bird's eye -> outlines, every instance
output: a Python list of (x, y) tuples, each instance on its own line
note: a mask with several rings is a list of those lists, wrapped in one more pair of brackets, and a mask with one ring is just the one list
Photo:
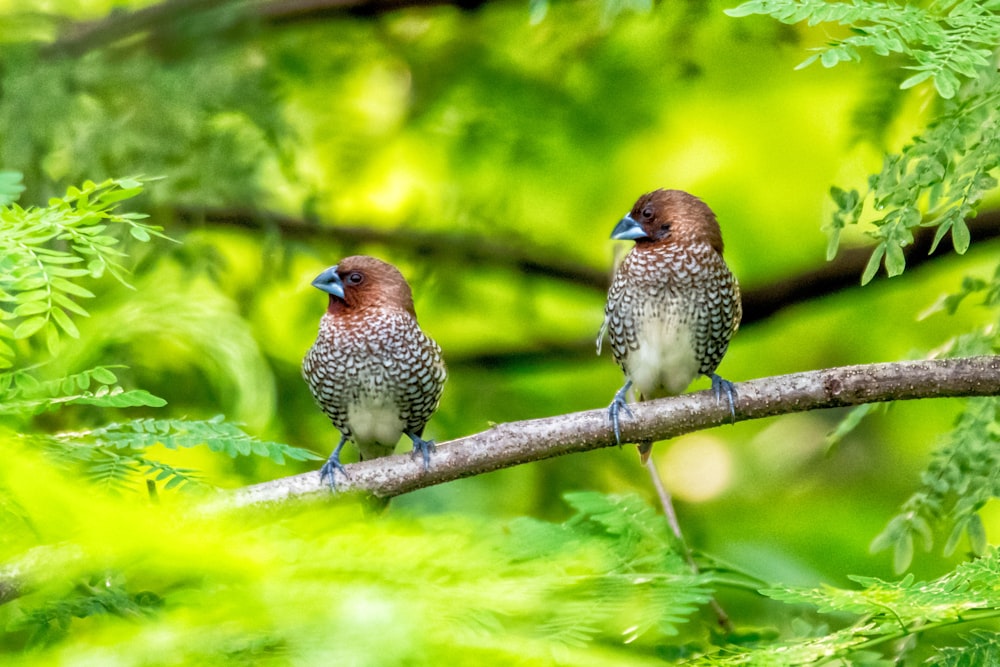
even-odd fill
[(364, 281), (364, 276), (359, 272), (355, 271), (348, 274), (345, 279), (345, 282), (350, 285), (355, 286), (360, 284)]
[(644, 219), (651, 219), (653, 216), (653, 211), (652, 207), (647, 207), (643, 209), (641, 214)]

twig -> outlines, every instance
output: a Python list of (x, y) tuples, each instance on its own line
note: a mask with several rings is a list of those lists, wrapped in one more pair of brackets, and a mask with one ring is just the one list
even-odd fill
[[(678, 542), (679, 548), (693, 574), (697, 574), (701, 571), (692, 554), (691, 549), (684, 536), (672, 501), (672, 497), (662, 480), (652, 456), (646, 459), (645, 464), (659, 498), (669, 525)], [(713, 596), (709, 601), (717, 620), (717, 624), (727, 633), (732, 632), (733, 628), (729, 616)]]
[[(886, 363), (841, 367), (765, 378), (739, 383), (735, 420), (742, 421), (796, 412), (877, 402), (943, 397), (1000, 395), (1000, 355), (970, 358)], [(362, 491), (385, 499), (425, 487), (538, 460), (616, 445), (604, 408), (553, 417), (499, 424), (483, 432), (438, 445), (429, 472), (405, 454), (347, 465), (349, 479), (337, 477), (340, 491)], [(719, 404), (710, 390), (632, 405), (633, 415), (622, 424), (623, 440), (635, 442), (661, 440), (731, 422), (728, 406)], [(318, 472), (309, 472), (239, 489), (219, 499), (223, 506), (237, 506), (327, 495), (330, 490), (320, 483)]]

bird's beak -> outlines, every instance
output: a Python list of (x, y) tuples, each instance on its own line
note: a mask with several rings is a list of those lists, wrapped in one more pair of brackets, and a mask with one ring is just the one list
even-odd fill
[(620, 220), (612, 231), (610, 238), (614, 240), (635, 240), (649, 238), (647, 234), (639, 223), (629, 214), (628, 214)]
[(337, 266), (333, 266), (325, 270), (314, 279), (311, 284), (318, 289), (341, 299), (345, 298), (344, 288), (343, 283), (337, 272)]

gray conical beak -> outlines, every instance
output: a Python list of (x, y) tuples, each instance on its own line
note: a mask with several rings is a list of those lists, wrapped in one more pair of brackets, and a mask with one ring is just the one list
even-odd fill
[(333, 266), (325, 270), (314, 279), (311, 284), (318, 289), (341, 299), (345, 298), (344, 288), (343, 283), (337, 273), (337, 266)]
[(616, 240), (636, 240), (649, 237), (640, 224), (629, 214), (619, 221), (612, 232), (610, 238)]

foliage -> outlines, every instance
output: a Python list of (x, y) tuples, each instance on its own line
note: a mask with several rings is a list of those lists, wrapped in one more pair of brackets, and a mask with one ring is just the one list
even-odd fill
[[(987, 555), (958, 567), (955, 571), (934, 581), (920, 582), (910, 575), (895, 583), (867, 577), (850, 577), (863, 588), (857, 591), (828, 586), (813, 588), (784, 587), (761, 590), (762, 594), (788, 604), (805, 605), (825, 614), (849, 614), (858, 619), (847, 627), (833, 632), (817, 632), (810, 636), (740, 651), (726, 651), (693, 664), (731, 665), (894, 664), (890, 661), (883, 661), (869, 649), (920, 632), (925, 633), (949, 625), (1000, 617), (1000, 557), (994, 549)], [(944, 661), (994, 654), (996, 637), (991, 633), (979, 633), (970, 638), (968, 649), (947, 649), (931, 660), (931, 664), (952, 664)], [(963, 664), (991, 664), (987, 661)]]
[(1000, 36), (1000, 2), (965, 0), (958, 2), (933, 2), (927, 7), (881, 2), (826, 2), (822, 0), (752, 0), (726, 12), (733, 16), (768, 14), (785, 23), (836, 23), (850, 27), (854, 35), (835, 41), (802, 63), (802, 67), (818, 60), (826, 67), (861, 59), (860, 49), (870, 49), (882, 56), (900, 52), (913, 63), (903, 67), (917, 71), (899, 85), (907, 90), (931, 78), (938, 94), (947, 101), (925, 131), (899, 153), (886, 156), (881, 172), (870, 177), (866, 194), (833, 186), (830, 192), (838, 209), (826, 229), (829, 235), (828, 257), (835, 255), (843, 227), (861, 222), (868, 201), (874, 213), (872, 237), (878, 241), (861, 281), (869, 283), (883, 263), (889, 276), (900, 275), (906, 266), (902, 249), (913, 242), (913, 229), (922, 226), (938, 227), (931, 252), (949, 232), (955, 251), (961, 254), (969, 248), (970, 236), (965, 220), (973, 214), (984, 195), (998, 186), (994, 173), (1000, 165), (1000, 77), (994, 52)]
[(115, 213), (117, 204), (142, 192), (142, 182), (136, 179), (106, 180), (99, 184), (88, 181), (80, 188), (71, 187), (64, 197), (51, 200), (46, 208), (31, 207), (24, 209), (12, 203), (0, 209), (0, 251), (2, 255), (0, 285), (0, 302), (5, 306), (0, 315), (0, 367), (10, 367), (16, 354), (11, 344), (40, 332), (44, 333), (50, 351), (54, 349), (61, 333), (76, 338), (80, 334), (70, 314), (86, 316), (87, 312), (77, 300), (91, 298), (94, 294), (74, 280), (84, 277), (101, 278), (106, 272), (124, 283), (124, 268), (118, 261), (127, 254), (118, 247), (122, 240), (113, 234), (115, 226), (123, 226), (138, 241), (149, 241), (152, 236), (161, 236), (159, 227), (141, 222), (147, 215), (137, 213)]
[(766, 14), (786, 23), (807, 22), (810, 26), (822, 23), (836, 23), (850, 27), (854, 34), (831, 43), (803, 62), (801, 68), (819, 60), (825, 67), (832, 67), (841, 62), (860, 61), (860, 49), (870, 49), (883, 57), (895, 52), (904, 55), (914, 64), (904, 66), (917, 72), (902, 83), (901, 88), (910, 88), (931, 78), (939, 95), (946, 99), (954, 97), (960, 86), (959, 77), (974, 79), (984, 70), (995, 69), (994, 50), (1000, 35), (1000, 4), (994, 0), (985, 2), (971, 0), (931, 2), (928, 7), (861, 0), (850, 2), (827, 2), (823, 0), (751, 0), (726, 13), (737, 18), (753, 14)]
[[(298, 461), (319, 458), (307, 450), (254, 438), (219, 416), (209, 420), (136, 419), (66, 432), (34, 432), (30, 418), (75, 404), (103, 408), (162, 407), (166, 402), (146, 391), (121, 387), (112, 366), (99, 366), (54, 379), (40, 379), (37, 374), (46, 364), (0, 372), (0, 417), (22, 430), (21, 438), (77, 465), (96, 486), (122, 490), (138, 479), (164, 483), (164, 489), (204, 484), (197, 471), (148, 458), (149, 449), (159, 445), (171, 450), (206, 445), (211, 452), (225, 452), (231, 457), (251, 455), (266, 457), (280, 465), (287, 457)], [(114, 212), (116, 205), (142, 192), (142, 182), (133, 178), (69, 188), (65, 197), (51, 200), (48, 207), (23, 209), (12, 203), (0, 210), (0, 221), (5, 222), (0, 238), (6, 270), (0, 293), (7, 307), (3, 320), (18, 322), (15, 328), (0, 321), (0, 336), (22, 341), (44, 329), (50, 352), (56, 349), (61, 332), (78, 339), (80, 334), (70, 315), (89, 315), (73, 298), (92, 298), (95, 294), (77, 283), (83, 278), (101, 278), (106, 272), (125, 285), (127, 268), (121, 261), (129, 255), (119, 247), (123, 239), (114, 235), (116, 225), (126, 228), (133, 239), (146, 243), (154, 237), (165, 239), (159, 227), (140, 222), (146, 215)], [(2, 344), (0, 361), (9, 367), (14, 360), (14, 348)], [(18, 178), (7, 179), (9, 193), (17, 191)]]
[[(902, 249), (913, 242), (913, 229), (937, 226), (930, 252), (949, 234), (956, 253), (966, 253), (971, 241), (967, 223), (986, 194), (998, 186), (994, 173), (1000, 165), (1000, 78), (994, 52), (1000, 33), (1000, 2), (935, 2), (926, 7), (875, 2), (838, 3), (760, 0), (748, 2), (727, 13), (734, 16), (766, 13), (786, 23), (808, 22), (809, 26), (831, 21), (850, 27), (855, 34), (833, 43), (805, 61), (802, 67), (819, 59), (826, 68), (845, 61), (860, 61), (860, 49), (869, 48), (879, 55), (902, 53), (916, 63), (905, 67), (919, 72), (901, 83), (904, 90), (931, 78), (944, 103), (925, 131), (898, 154), (886, 156), (880, 173), (870, 176), (867, 194), (835, 187), (830, 190), (837, 207), (829, 226), (828, 258), (835, 255), (844, 226), (862, 222), (868, 200), (878, 217), (870, 222), (876, 227), (871, 234), (878, 241), (860, 281), (870, 283), (883, 263), (889, 276), (900, 275), (906, 266)], [(982, 554), (988, 544), (979, 511), (1000, 493), (993, 471), (998, 468), (1000, 447), (1000, 400), (986, 398), (970, 400), (947, 439), (937, 448), (916, 492), (872, 544), (873, 551), (892, 547), (897, 572), (910, 567), (916, 539), (929, 549), (933, 544), (933, 525), (941, 525), (950, 532), (943, 551), (950, 555), (965, 534), (973, 553)], [(945, 310), (954, 314), (964, 299), (979, 292), (985, 295), (982, 305), (996, 313), (994, 321), (983, 329), (958, 338), (949, 346), (951, 354), (992, 354), (1000, 347), (1000, 263), (990, 281), (966, 276), (959, 291), (941, 300), (932, 311)], [(872, 408), (863, 405), (839, 426), (831, 438), (836, 441), (848, 434)]]
[[(458, 664), (515, 659), (524, 664), (546, 664), (554, 651), (579, 664), (597, 664), (612, 657), (626, 664), (654, 664), (639, 648), (675, 632), (709, 596), (710, 577), (692, 574), (679, 556), (667, 547), (666, 524), (636, 498), (579, 494), (572, 499), (576, 514), (561, 525), (520, 518), (505, 527), (453, 517), (428, 517), (417, 521), (388, 517), (373, 520), (351, 505), (307, 507), (243, 517), (178, 515), (162, 526), (163, 513), (156, 505), (116, 506), (97, 496), (81, 500), (82, 507), (57, 507), (72, 519), (103, 508), (111, 531), (136, 521), (135, 534), (106, 555), (104, 574), (86, 574), (92, 550), (102, 549), (81, 533), (75, 536), (83, 553), (61, 553), (62, 567), (85, 581), (72, 586), (73, 576), (36, 581), (18, 599), (0, 607), (0, 644), (10, 650), (20, 645), (36, 647), (27, 660), (48, 660), (71, 653), (81, 660), (100, 658), (100, 637), (131, 627), (130, 638), (117, 647), (139, 663), (155, 655), (148, 641), (159, 635), (155, 651), (181, 663), (234, 663), (259, 650), (259, 658), (311, 663), (324, 660), (347, 664), (398, 664), (399, 660), (448, 654)], [(32, 517), (44, 500), (17, 484), (16, 499)], [(51, 534), (73, 538), (72, 521), (45, 529)], [(148, 555), (138, 563), (127, 556), (135, 547)], [(0, 473), (3, 487), (10, 489), (10, 475)], [(244, 612), (269, 610), (265, 619)], [(60, 493), (56, 503), (68, 502), (71, 496)], [(80, 482), (66, 481), (75, 491)], [(229, 619), (217, 626), (211, 619)]]
[[(273, 15), (289, 3), (153, 3), (158, 23), (133, 33), (129, 3), (53, 1), (41, 12), (0, 9), (0, 163), (19, 171), (0, 173), (1, 236), (24, 227), (14, 259), (46, 269), (20, 283), (3, 270), (6, 365), (0, 381), (0, 651), (4, 664), (689, 664), (842, 665), (988, 664), (997, 655), (995, 518), (996, 400), (968, 401), (914, 489), (929, 433), (946, 430), (955, 402), (925, 401), (917, 418), (902, 404), (862, 422), (865, 408), (833, 431), (838, 448), (813, 457), (832, 421), (825, 413), (719, 430), (699, 440), (657, 445), (654, 456), (672, 473), (714, 476), (721, 464), (668, 466), (674, 447), (710, 445), (729, 467), (729, 491), (699, 502), (675, 497), (701, 573), (681, 558), (659, 512), (629, 492), (648, 488), (630, 448), (526, 465), (398, 497), (383, 514), (344, 501), (210, 514), (194, 492), (253, 482), (312, 467), (309, 447), (329, 447), (334, 435), (302, 386), (297, 367), (323, 305), (307, 285), (317, 268), (355, 251), (385, 255), (411, 279), (422, 323), (443, 344), (451, 373), (443, 405), (428, 428), (439, 442), (504, 420), (604, 406), (621, 377), (612, 363), (580, 354), (600, 321), (602, 291), (566, 280), (581, 268), (601, 276), (611, 262), (606, 229), (639, 191), (661, 186), (688, 188), (710, 201), (724, 227), (727, 256), (750, 294), (768, 280), (788, 281), (823, 252), (812, 244), (821, 193), (834, 194), (829, 253), (869, 223), (876, 242), (865, 282), (881, 267), (901, 272), (901, 251), (924, 223), (964, 253), (972, 215), (995, 189), (998, 83), (985, 52), (996, 44), (997, 3), (750, 2), (734, 13), (768, 13), (795, 27), (726, 18), (714, 3), (625, 0), (419, 8), (307, 17)], [(725, 361), (727, 377), (741, 378), (919, 353), (951, 338), (936, 354), (983, 354), (997, 351), (998, 276), (973, 252), (893, 285), (807, 304), (764, 327), (744, 327)], [(865, 137), (919, 136), (886, 158), (866, 189), (828, 186), (855, 160), (839, 119), (851, 104)], [(792, 73), (784, 47), (814, 39), (819, 24), (836, 40), (813, 57), (825, 65), (859, 60), (858, 67)], [(81, 16), (122, 30), (68, 58), (58, 42), (77, 33)], [(132, 172), (166, 175), (140, 201), (135, 178), (89, 183), (42, 206), (68, 183)], [(900, 513), (875, 541), (915, 572), (893, 582), (888, 558), (870, 558), (864, 547), (908, 494)], [(946, 279), (962, 287), (936, 304), (952, 317), (907, 319)], [(940, 540), (948, 553), (914, 558), (915, 545)], [(732, 618), (733, 631), (718, 628), (713, 598)], [(956, 565), (965, 536), (973, 560)]]

